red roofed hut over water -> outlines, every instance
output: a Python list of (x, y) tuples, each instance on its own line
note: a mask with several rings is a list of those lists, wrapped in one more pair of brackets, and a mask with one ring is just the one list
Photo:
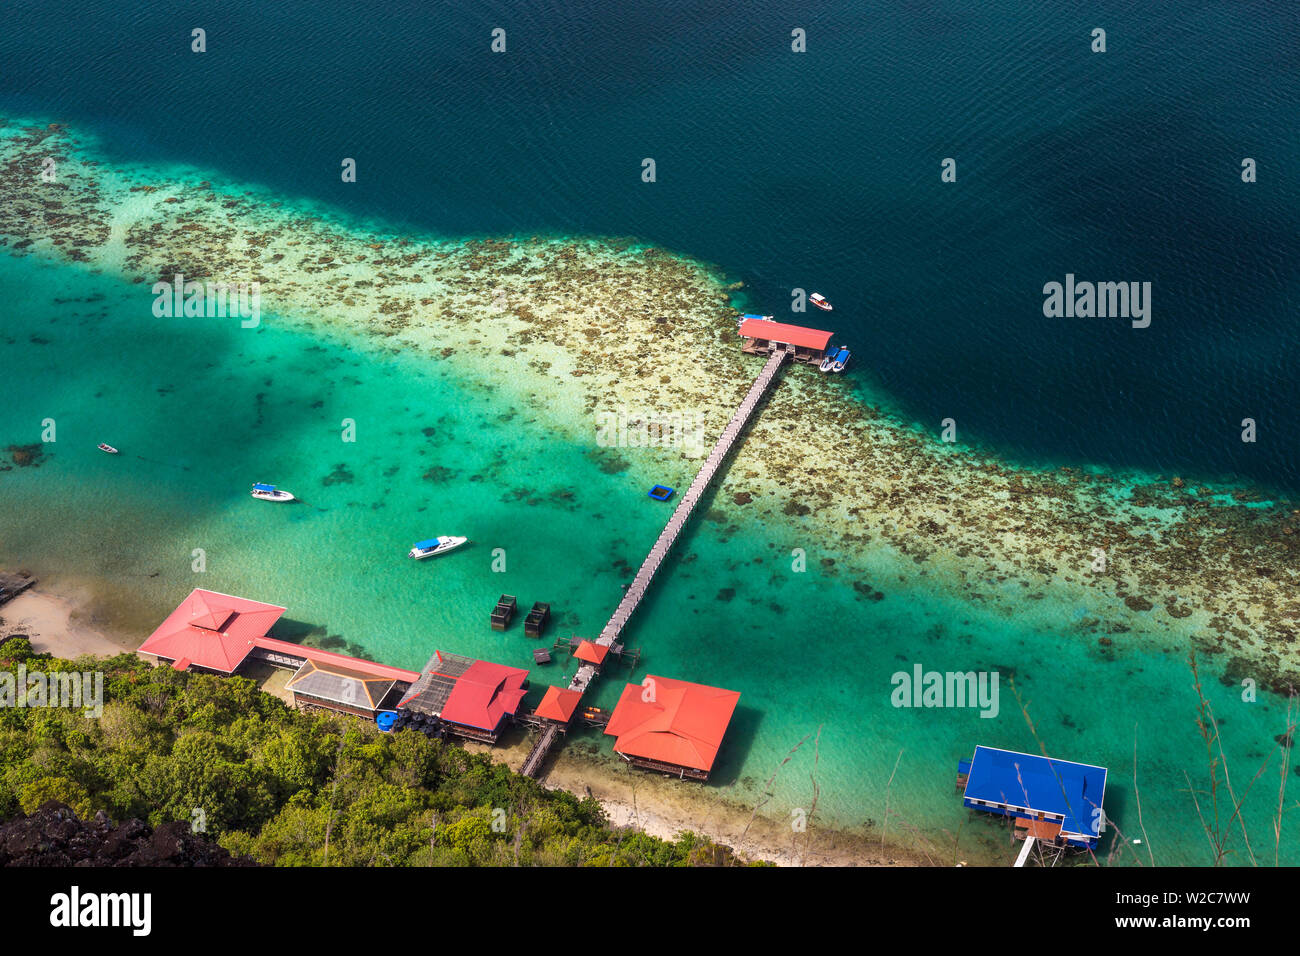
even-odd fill
[(580, 703), (583, 694), (579, 691), (551, 686), (548, 687), (542, 700), (534, 711), (534, 716), (547, 720), (553, 721), (562, 725), (568, 725)]
[(743, 320), (739, 328), (739, 333), (745, 340), (741, 350), (751, 354), (766, 354), (792, 347), (794, 351), (792, 357), (796, 361), (818, 366), (825, 356), (833, 333), (804, 327), (775, 322), (759, 318), (748, 318)]
[(420, 674), (406, 670), (269, 637), (267, 633), (286, 611), (283, 607), (196, 588), (137, 650), (179, 671), (191, 670), (227, 675), (234, 674), (248, 662), (259, 661), (296, 671), (287, 686), (295, 707), (316, 707), (373, 719), (379, 710), (390, 708)]
[(635, 766), (700, 780), (707, 780), (740, 697), (740, 693), (684, 681), (649, 675), (646, 684), (627, 684), (604, 732), (616, 737), (614, 750)]

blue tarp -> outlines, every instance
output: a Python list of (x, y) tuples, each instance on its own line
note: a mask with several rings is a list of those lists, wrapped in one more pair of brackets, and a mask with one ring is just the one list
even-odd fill
[[(1107, 768), (980, 746), (976, 746), (963, 799), (964, 805), (991, 812), (1031, 819), (1041, 812), (1062, 818), (1062, 836), (1078, 835), (1084, 841), (1095, 844), (1103, 817), (1097, 810), (1103, 806)], [(993, 804), (989, 806), (972, 802), (977, 800)]]
[(253, 486), (255, 490), (263, 492), (274, 492), (276, 489), (274, 485), (264, 484), (258, 483)]
[(425, 550), (439, 546), (439, 541), (436, 539), (429, 539), (423, 541), (417, 542), (414, 547), (421, 550)]

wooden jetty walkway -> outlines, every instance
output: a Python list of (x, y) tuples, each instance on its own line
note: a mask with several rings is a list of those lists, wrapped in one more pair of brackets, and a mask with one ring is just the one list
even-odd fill
[[(786, 348), (773, 352), (729, 422), (645, 559), (616, 609), (594, 643), (608, 647), (612, 646), (648, 590), (655, 575), (745, 427), (758, 404), (774, 381), (781, 366), (792, 353)], [(559, 732), (559, 726), (552, 723), (538, 736), (520, 771), (527, 776), (535, 776)], [(584, 663), (568, 686), (583, 694), (597, 673), (597, 667)]]

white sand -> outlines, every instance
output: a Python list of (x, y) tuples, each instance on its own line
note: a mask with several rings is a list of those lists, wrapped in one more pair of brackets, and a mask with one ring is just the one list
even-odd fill
[(73, 592), (56, 593), (48, 590), (31, 588), (0, 608), (0, 640), (15, 634), (26, 634), (36, 652), (49, 653), (62, 659), (72, 659), (85, 655), (108, 657), (135, 650), (139, 642), (128, 635), (113, 634), (96, 622), (86, 596)]

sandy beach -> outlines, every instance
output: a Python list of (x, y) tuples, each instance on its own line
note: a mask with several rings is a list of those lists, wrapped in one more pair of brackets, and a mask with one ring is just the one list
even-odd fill
[(28, 636), (34, 650), (66, 659), (74, 659), (81, 656), (111, 657), (126, 652), (133, 652), (140, 642), (130, 635), (115, 633), (100, 620), (88, 595), (73, 589), (55, 591), (39, 586), (28, 590), (0, 608), (0, 640), (16, 635)]

